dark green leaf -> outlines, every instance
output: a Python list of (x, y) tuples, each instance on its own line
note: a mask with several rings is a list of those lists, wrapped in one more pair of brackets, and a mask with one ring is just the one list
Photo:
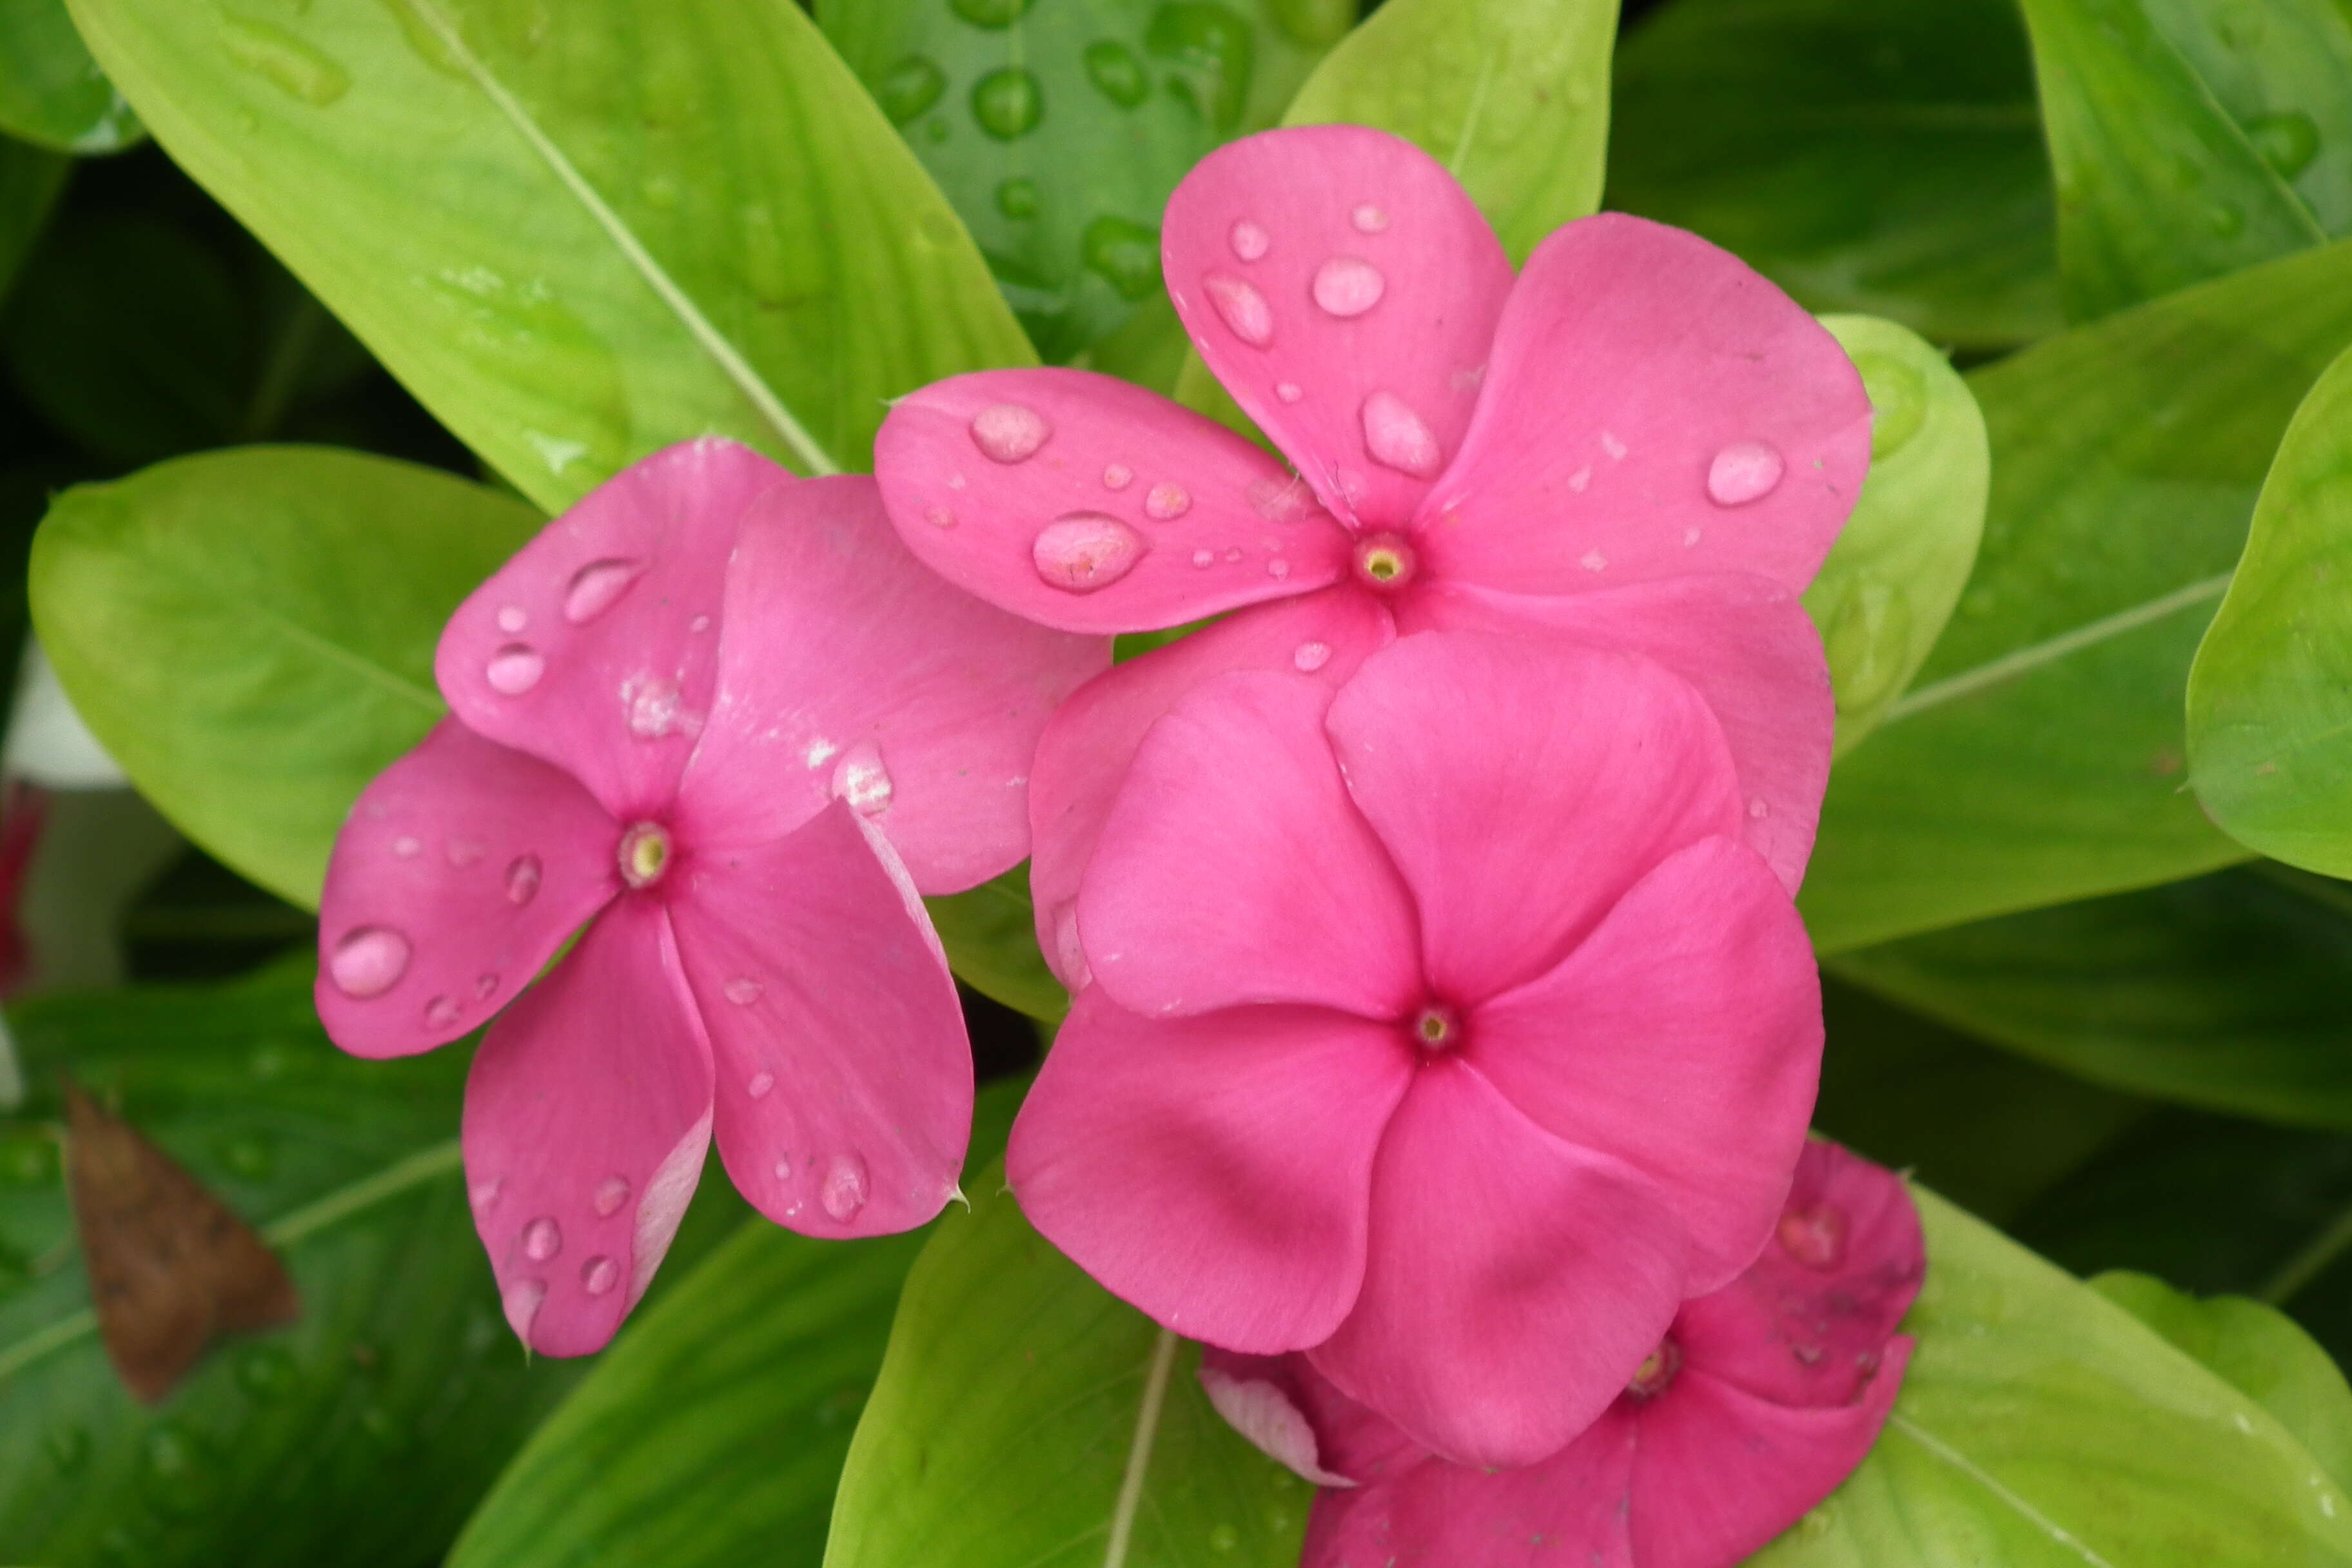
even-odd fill
[(0, 132), (64, 153), (97, 155), (120, 150), (141, 139), (142, 130), (128, 104), (104, 76), (76, 31), (63, 0), (11, 0), (0, 12)]
[(1068, 1009), (1069, 997), (1045, 964), (1035, 938), (1034, 909), (1028, 891), (1028, 868), (1026, 863), (964, 892), (926, 900), (933, 921), (953, 959), (957, 974), (979, 992), (1034, 1019), (1056, 1024)]

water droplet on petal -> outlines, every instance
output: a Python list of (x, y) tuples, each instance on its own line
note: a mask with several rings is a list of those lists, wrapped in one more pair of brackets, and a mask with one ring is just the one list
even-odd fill
[(1810, 1367), (1819, 1364), (1825, 1355), (1822, 1346), (1801, 1343), (1791, 1344), (1791, 1354), (1800, 1364)]
[(1295, 405), (1304, 397), (1303, 390), (1297, 383), (1284, 382), (1276, 384), (1276, 392), (1277, 398), (1283, 403)]
[(1622, 460), (1628, 453), (1630, 447), (1611, 432), (1604, 430), (1600, 434), (1600, 442), (1605, 454), (1613, 461)]
[(1247, 218), (1238, 219), (1232, 226), (1229, 235), (1230, 247), (1236, 258), (1244, 262), (1255, 262), (1264, 258), (1270, 247), (1270, 236), (1262, 226)]
[(1442, 455), (1436, 437), (1418, 414), (1397, 395), (1384, 390), (1372, 392), (1361, 405), (1360, 419), (1368, 455), (1386, 467), (1419, 478), (1433, 478), (1442, 465)]
[(617, 1282), (619, 1272), (617, 1266), (610, 1257), (599, 1255), (590, 1258), (583, 1264), (581, 1278), (583, 1289), (591, 1297), (600, 1297), (609, 1292)]
[(499, 630), (510, 636), (521, 632), (528, 624), (528, 614), (521, 606), (508, 605), (500, 608), (497, 613), (496, 621)]
[(1608, 564), (1607, 557), (1599, 550), (1591, 550), (1580, 558), (1580, 565), (1589, 572), (1599, 573), (1604, 570)]
[(397, 984), (409, 963), (412, 950), (409, 941), (397, 931), (383, 927), (363, 927), (349, 932), (337, 944), (329, 960), (329, 975), (339, 991), (355, 999), (367, 999), (382, 994)]
[(762, 1070), (751, 1077), (746, 1083), (745, 1091), (749, 1097), (755, 1100), (764, 1098), (774, 1088), (775, 1077), (772, 1072)]
[(403, 859), (412, 859), (417, 857), (422, 847), (421, 841), (413, 837), (404, 836), (393, 841), (392, 853), (397, 858)]
[(538, 857), (527, 854), (515, 858), (507, 868), (504, 879), (507, 897), (511, 903), (517, 906), (528, 905), (535, 897), (541, 885), (542, 875), (541, 864)]
[(1698, 544), (1702, 537), (1702, 530), (1696, 526), (1689, 526), (1684, 530), (1681, 542), (1684, 548), (1692, 548)]
[(856, 1152), (836, 1155), (828, 1169), (821, 1188), (821, 1202), (826, 1213), (838, 1222), (848, 1223), (864, 1207), (867, 1198), (867, 1170), (865, 1161)]
[(1801, 1208), (1790, 1208), (1780, 1217), (1776, 1233), (1782, 1247), (1795, 1260), (1808, 1268), (1826, 1272), (1836, 1269), (1844, 1260), (1849, 1221), (1843, 1209), (1833, 1204), (1822, 1203)]
[(1769, 495), (1779, 484), (1784, 472), (1784, 459), (1776, 447), (1761, 441), (1746, 441), (1730, 445), (1717, 452), (1710, 464), (1706, 482), (1708, 495), (1718, 506), (1734, 507), (1749, 503)]
[(537, 1315), (546, 1297), (548, 1287), (541, 1279), (515, 1280), (501, 1290), (501, 1304), (504, 1316), (513, 1332), (527, 1344)]
[(1146, 497), (1145, 508), (1146, 513), (1156, 521), (1171, 521), (1181, 516), (1191, 509), (1192, 501), (1188, 492), (1180, 485), (1171, 482), (1153, 485)]
[(946, 508), (935, 505), (925, 508), (924, 520), (932, 526), (943, 530), (950, 529), (956, 526), (957, 519), (953, 511)]
[(1123, 490), (1134, 479), (1133, 470), (1127, 465), (1114, 462), (1106, 468), (1102, 477), (1102, 481), (1106, 488), (1113, 491)]
[(1277, 558), (1267, 563), (1266, 572), (1269, 576), (1278, 581), (1286, 579), (1290, 570), (1290, 566), (1286, 560)]
[(676, 734), (695, 735), (701, 730), (702, 717), (687, 707), (677, 681), (642, 672), (628, 679), (622, 685), (620, 695), (630, 732), (641, 740), (657, 740)]
[(469, 1187), (469, 1199), (473, 1209), (478, 1213), (485, 1213), (493, 1207), (503, 1189), (503, 1178), (491, 1177), (472, 1183)]
[(428, 1002), (425, 1010), (425, 1023), (432, 1030), (444, 1030), (455, 1026), (459, 1021), (460, 1012), (458, 1005), (447, 995), (436, 995)]
[(757, 1001), (763, 993), (763, 988), (758, 982), (748, 977), (739, 976), (727, 981), (722, 989), (727, 1001), (737, 1005), (748, 1005)]
[(562, 1249), (562, 1236), (559, 1225), (551, 1216), (543, 1215), (530, 1221), (524, 1228), (521, 1239), (522, 1249), (526, 1257), (534, 1261), (545, 1261), (556, 1256)]
[(1196, 568), (1204, 569), (1212, 565), (1214, 560), (1214, 552), (1207, 548), (1196, 549), (1192, 557), (1192, 563)]
[(1352, 226), (1360, 233), (1372, 234), (1383, 231), (1388, 227), (1390, 220), (1385, 210), (1375, 205), (1367, 203), (1357, 205), (1350, 214)]
[(1044, 583), (1066, 592), (1082, 594), (1097, 591), (1122, 579), (1149, 551), (1149, 544), (1135, 530), (1118, 519), (1099, 513), (1076, 513), (1054, 521), (1039, 532), (1033, 544), (1033, 563)]
[(643, 563), (623, 559), (605, 559), (591, 563), (575, 572), (566, 589), (562, 607), (565, 619), (572, 625), (583, 625), (605, 613), (628, 589), (644, 571)]
[(1275, 332), (1272, 309), (1263, 294), (1248, 281), (1226, 274), (1212, 273), (1203, 278), (1202, 286), (1218, 314), (1235, 336), (1250, 345), (1262, 348), (1269, 344)]
[(850, 745), (835, 766), (832, 783), (833, 794), (869, 818), (879, 815), (891, 805), (894, 784), (885, 766), (878, 747), (867, 741)]
[(1761, 821), (1769, 816), (1769, 806), (1764, 798), (1759, 796), (1750, 798), (1748, 806), (1748, 814), (1751, 819)]
[(500, 977), (494, 972), (478, 974), (473, 989), (478, 999), (487, 1001), (496, 994), (500, 984)]
[(1265, 476), (1252, 481), (1245, 490), (1245, 498), (1257, 514), (1270, 522), (1284, 523), (1294, 521), (1307, 511), (1313, 503), (1306, 482), (1295, 476)]
[(1352, 256), (1339, 256), (1327, 260), (1318, 269), (1312, 282), (1312, 296), (1318, 307), (1332, 316), (1344, 319), (1360, 316), (1378, 303), (1385, 289), (1385, 277), (1370, 262)]
[(1591, 480), (1592, 471), (1591, 465), (1585, 465), (1570, 475), (1567, 482), (1571, 492), (1581, 493), (1585, 491)]
[(545, 658), (534, 648), (523, 643), (511, 643), (502, 647), (492, 655), (486, 668), (486, 679), (494, 691), (508, 697), (521, 696), (537, 685), (545, 671)]
[(632, 1185), (627, 1178), (617, 1173), (609, 1176), (600, 1183), (591, 1200), (596, 1215), (608, 1218), (621, 1208), (631, 1194)]
[(1035, 411), (1019, 405), (1003, 404), (984, 408), (973, 416), (970, 428), (972, 440), (982, 454), (997, 463), (1011, 464), (1025, 460), (1043, 446), (1053, 432), (1044, 417)]
[(1320, 669), (1329, 661), (1332, 650), (1329, 645), (1318, 641), (1311, 641), (1299, 644), (1293, 655), (1294, 667), (1301, 672), (1311, 673)]

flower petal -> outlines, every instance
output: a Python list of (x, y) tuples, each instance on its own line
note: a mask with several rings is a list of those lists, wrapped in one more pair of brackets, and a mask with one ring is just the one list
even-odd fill
[(576, 781), (552, 765), (476, 736), (455, 720), (445, 720), (366, 787), (337, 837), (321, 897), (316, 1006), (331, 1038), (345, 1050), (370, 1058), (403, 1056), (431, 1048), (478, 1028), (531, 980), (576, 929), (615, 894), (620, 885), (614, 852), (621, 829)]
[(840, 795), (884, 831), (925, 893), (956, 892), (1003, 871), (1027, 854), (1026, 782), (1038, 737), (1056, 704), (1110, 661), (1108, 640), (1051, 631), (994, 608), (950, 585), (912, 557), (889, 525), (872, 479), (845, 476), (781, 486), (758, 499), (746, 513), (727, 586), (717, 693), (705, 732), (679, 788), (680, 831), (697, 846), (758, 844), (792, 832)]
[(1686, 1266), (1684, 1232), (1654, 1184), (1620, 1162), (1561, 1142), (1528, 1121), (1473, 1068), (1442, 1059), (1422, 1068), (1383, 1136), (1372, 1184), (1370, 1246), (1357, 1306), (1330, 1340), (1309, 1352), (1316, 1366), (1351, 1396), (1388, 1416), (1431, 1450), (1465, 1465), (1526, 1466), (1557, 1451), (1609, 1407), (1672, 1322)]
[(1466, 629), (1525, 636), (1539, 631), (1589, 646), (1637, 653), (1654, 659), (1699, 690), (1725, 733), (1746, 805), (1745, 840), (1765, 857), (1792, 894), (1802, 880), (1830, 767), (1836, 714), (1820, 637), (1793, 592), (1766, 578), (1709, 573), (1569, 595), (1514, 595), (1457, 584), (1434, 584), (1399, 610), (1402, 629)]
[(1796, 1405), (1843, 1405), (1858, 1396), (1917, 1292), (1927, 1264), (1916, 1209), (1899, 1176), (1831, 1143), (1807, 1143), (1776, 1232), (1750, 1268), (1724, 1289), (1686, 1303), (1674, 1331), (1689, 1363), (1761, 1399)]
[(1112, 377), (1066, 369), (983, 371), (939, 381), (899, 400), (876, 438), (876, 472), (890, 517), (915, 554), (950, 581), (989, 602), (1045, 626), (1106, 634), (1179, 626), (1230, 608), (1318, 588), (1349, 571), (1349, 540), (1282, 462), (1242, 437), (1160, 396)]
[(615, 816), (628, 822), (666, 807), (711, 704), (727, 562), (748, 504), (764, 490), (793, 480), (786, 470), (745, 447), (708, 437), (661, 450), (622, 471), (555, 520), (459, 606), (443, 634), (435, 662), (438, 685), (457, 715), (480, 734), (560, 765), (579, 778)]
[(877, 834), (845, 803), (834, 803), (792, 835), (761, 846), (697, 852), (670, 906), (679, 952), (713, 1046), (719, 1148), (737, 1188), (769, 1218), (797, 1232), (822, 1237), (872, 1236), (908, 1230), (934, 1217), (955, 1192), (970, 1131), (974, 1089), (970, 1047), (952, 978), (919, 900)]
[(1393, 636), (1389, 617), (1369, 596), (1345, 585), (1234, 615), (1113, 669), (1085, 685), (1055, 711), (1039, 743), (1031, 774), (1032, 885), (1041, 948), (1064, 984), (1075, 991), (1087, 981), (1076, 939), (1074, 900), (1102, 826), (1147, 731), (1183, 696), (1217, 676), (1243, 668), (1307, 673), (1335, 690), (1368, 655)]
[(1871, 410), (1858, 374), (1831, 334), (1786, 295), (1736, 258), (1692, 234), (1624, 215), (1604, 214), (1564, 226), (1531, 256), (1496, 330), (1494, 357), (1459, 458), (1423, 505), (1418, 536), (1424, 563), (1441, 575), (1520, 593), (1565, 593), (1696, 572), (1747, 572), (1801, 591), (1811, 581), (1857, 499), (1869, 460)]
[(1324, 1467), (1318, 1424), (1310, 1411), (1308, 1383), (1328, 1394), (1334, 1405), (1359, 1414), (1359, 1425), (1397, 1439), (1391, 1447), (1418, 1459), (1421, 1455), (1393, 1426), (1344, 1398), (1299, 1355), (1245, 1355), (1206, 1345), (1196, 1374), (1212, 1405), (1227, 1424), (1259, 1449), (1314, 1486), (1345, 1488), (1359, 1484), (1349, 1475)]
[(1014, 1123), (1007, 1160), (1008, 1178), (1032, 1224), (1107, 1288), (1172, 1330), (1247, 1352), (1293, 1351), (1328, 1336), (1355, 1302), (1365, 1260), (1366, 1214), (1375, 1146), (1410, 1074), (1410, 1059), (1391, 1031), (1339, 1013), (1307, 1007), (1253, 1007), (1152, 1023), (1119, 1007), (1097, 985), (1080, 994)]
[(1163, 268), (1171, 298), (1195, 345), (1239, 405), (1288, 454), (1332, 512), (1367, 529), (1401, 528), (1460, 447), (1513, 277), (1507, 256), (1477, 208), (1444, 167), (1408, 142), (1369, 127), (1330, 125), (1282, 129), (1226, 144), (1199, 163), (1171, 196), (1163, 233)]
[(1374, 1017), (1394, 1017), (1421, 999), (1423, 985), (1408, 894), (1372, 832), (1350, 803), (1320, 722), (1331, 695), (1323, 682), (1305, 675), (1242, 671), (1223, 676), (1189, 694), (1146, 735), (1105, 824), (1078, 894), (1078, 937), (1095, 981), (1123, 1005), (1146, 1015), (1196, 1014), (1245, 1003), (1290, 1002), (1321, 1005)]
[(1333, 701), (1327, 722), (1350, 792), (1413, 891), (1430, 978), (1447, 999), (1465, 1007), (1549, 970), (1629, 888), (1667, 854), (1709, 835), (1738, 836), (1742, 821), (1735, 773), (1721, 731), (1696, 692), (1654, 663), (1637, 657), (1458, 632), (1408, 637), (1371, 658)]
[(1864, 1461), (1889, 1415), (1913, 1342), (1903, 1337), (1887, 1347), (1885, 1363), (1854, 1404), (1827, 1408), (1794, 1408), (1769, 1402), (1689, 1367), (1638, 1415), (1640, 1426), (1632, 1481), (1633, 1561), (1643, 1568), (1716, 1568), (1745, 1561), (1831, 1495)]
[(657, 902), (635, 897), (615, 901), (563, 962), (497, 1020), (473, 1062), (466, 1090), (462, 1142), (475, 1218), (515, 1333), (532, 1350), (557, 1357), (584, 1354), (602, 1348), (650, 1282), (699, 1179), (709, 1142), (712, 1082), (709, 1053), (682, 976), (666, 916)]
[(1811, 945), (1793, 905), (1759, 856), (1732, 839), (1713, 837), (1676, 852), (1634, 886), (1556, 969), (1476, 1008), (1465, 1031), (1465, 1054), (1517, 1108), (1557, 1137), (1622, 1159), (1655, 1183), (1692, 1237), (1685, 1295), (1717, 1290), (1752, 1262), (1780, 1214), (1814, 1100), (1822, 1040), (1820, 989)]

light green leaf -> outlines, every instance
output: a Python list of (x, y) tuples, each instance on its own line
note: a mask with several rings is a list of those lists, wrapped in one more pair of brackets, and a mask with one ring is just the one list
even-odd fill
[(803, 472), (863, 468), (887, 399), (945, 374), (1028, 361), (1029, 349), (953, 212), (797, 6), (715, 0), (390, 0), (265, 7), (246, 0), (70, 0), (83, 35), (176, 161), (262, 238), (430, 409), (541, 507), (556, 511), (625, 463), (673, 441), (710, 433), (748, 440)]
[(1213, 1412), (1192, 1373), (1197, 1353), (1098, 1288), (1026, 1225), (998, 1168), (973, 1183), (971, 1217), (945, 1223), (909, 1276), (879, 1378), (853, 1442), (836, 1502), (825, 1568), (901, 1568), (913, 1563), (954, 1563), (957, 1568), (1291, 1568), (1297, 1562), (1310, 1489), (1236, 1436)]
[(2347, 698), (2347, 670), (2352, 668), (2352, 625), (2337, 574), (2352, 567), (2352, 353), (2328, 369), (2294, 416), (2261, 492), (2243, 559), (2197, 656), (2189, 688), (2188, 729), (2192, 781), (2207, 810), (2231, 837), (2266, 855), (2337, 876), (2352, 874), (2352, 810), (2343, 785), (2352, 764), (2352, 698)]
[(70, 166), (67, 160), (19, 142), (0, 138), (0, 302), (4, 302), (21, 266), (40, 234), (55, 201), (62, 190)]
[(1166, 200), (1183, 173), (1221, 142), (1269, 126), (1327, 47), (1353, 19), (1349, 0), (1282, 4), (1268, 0), (1057, 0), (1034, 8), (1024, 0), (820, 0), (819, 22), (954, 204), (1041, 353), (1062, 363), (1104, 340), (1148, 302), (1160, 299), (1159, 230)]
[(1874, 411), (1871, 466), (1860, 500), (1803, 602), (1822, 635), (1837, 700), (1837, 751), (1849, 750), (1881, 719), (1935, 647), (1973, 565), (1982, 529), (1990, 471), (1984, 421), (1966, 384), (1940, 353), (1904, 327), (1871, 317), (1832, 316), (1822, 320), (1861, 372)]
[(2053, 198), (2025, 37), (2011, 0), (1912, 0), (1868, 5), (1847, 0), (1674, 0), (1632, 28), (1618, 51), (1607, 199), (1609, 205), (1693, 229), (1734, 250), (1814, 310), (1864, 311), (1898, 321), (1935, 342), (1983, 350), (2027, 342), (2060, 329)]
[(106, 79), (75, 29), (63, 0), (9, 0), (0, 10), (0, 133), (62, 153), (90, 155), (115, 152), (139, 142), (144, 133), (128, 104)]
[(2342, 188), (2352, 167), (2352, 17), (2325, 0), (2024, 0), (2059, 195), (2059, 250), (2068, 314), (2083, 321), (2305, 247), (2352, 229), (2352, 193)]
[(2268, 1568), (2352, 1563), (2352, 1505), (2276, 1416), (2106, 1299), (1928, 1193), (1917, 1192), (1930, 1262), (1926, 1285), (1904, 1328), (1919, 1342), (1890, 1422), (1868, 1459), (1836, 1494), (1754, 1562), (1759, 1568), (1948, 1568), (1959, 1563), (1999, 1563), (2003, 1568), (2137, 1568), (2143, 1564), (2198, 1563), (2202, 1568)]
[(2352, 337), (2352, 245), (2339, 244), (2253, 268), (2071, 331), (1969, 376), (1990, 437), (1993, 479), (1979, 561), (1956, 616), (1915, 684), (1833, 773), (1802, 902), (1818, 947), (1829, 952), (1996, 914), (2173, 880), (2244, 858), (2186, 795), (2182, 706), (2190, 654), (2229, 579), (2267, 461), (2304, 391)]

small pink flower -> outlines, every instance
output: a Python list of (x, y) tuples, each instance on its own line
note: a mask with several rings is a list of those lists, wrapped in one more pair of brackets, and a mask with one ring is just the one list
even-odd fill
[(1233, 1350), (1266, 1353), (1306, 1349), (1323, 1373), (1440, 1451), (1471, 1463), (1522, 1464), (1556, 1450), (1612, 1400), (1687, 1297), (1719, 1289), (1752, 1261), (1780, 1210), (1811, 1111), (1822, 1037), (1817, 977), (1803, 927), (1769, 865), (1738, 837), (1746, 816), (1721, 730), (1691, 688), (1640, 656), (1547, 647), (1482, 633), (1409, 637), (1367, 659), (1337, 697), (1315, 676), (1239, 671), (1182, 698), (1141, 743), (1077, 896), (1076, 962), (1092, 971), (1013, 1130), (1007, 1172), (1031, 1221), (1096, 1278), (1171, 1329)]
[[(698, 1181), (712, 1131), (738, 1189), (775, 1222), (816, 1236), (864, 1236), (902, 1230), (932, 1217), (953, 1190), (969, 1131), (972, 1074), (953, 983), (917, 894), (963, 889), (1017, 862), (1025, 848), (1024, 776), (1045, 716), (1107, 660), (1101, 642), (1028, 626), (940, 583), (898, 546), (868, 479), (800, 480), (745, 447), (708, 439), (667, 449), (625, 470), (556, 520), (457, 609), (439, 642), (436, 676), (454, 714), (366, 788), (338, 837), (322, 898), (317, 1009), (339, 1046), (364, 1058), (412, 1055), (491, 1024), (468, 1079), (462, 1140), (474, 1214), (518, 1336), (550, 1355), (582, 1354), (604, 1345), (652, 1278)], [(576, 949), (531, 984), (584, 921)]]
[(1661, 1342), (1601, 1419), (1556, 1455), (1518, 1471), (1484, 1472), (1432, 1457), (1402, 1430), (1343, 1394), (1304, 1357), (1255, 1358), (1208, 1351), (1200, 1375), (1213, 1402), (1253, 1442), (1327, 1489), (1316, 1500), (1301, 1568), (1511, 1568), (1551, 1559), (1590, 1568), (1732, 1568), (1794, 1523), (1837, 1488), (1864, 1459), (1892, 1408), (1914, 1342), (1894, 1331), (1915, 1297), (1927, 1267), (1916, 1213), (1899, 1178), (1831, 1144), (1808, 1145), (1773, 1245), (1729, 1288), (1685, 1305)]
[(1173, 626), (1244, 606), (1260, 607), (1119, 670), (1069, 705), (1041, 748), (1033, 795), (1039, 931), (1048, 952), (1108, 802), (1143, 731), (1182, 689), (1233, 668), (1310, 669), (1333, 686), (1399, 631), (1506, 628), (1650, 654), (1698, 688), (1726, 729), (1749, 816), (1742, 832), (1793, 890), (1811, 850), (1834, 720), (1820, 643), (1798, 602), (1858, 496), (1868, 461), (1870, 410), (1858, 376), (1831, 335), (1762, 277), (1696, 236), (1616, 214), (1579, 220), (1547, 239), (1517, 279), (1497, 240), (1450, 174), (1406, 142), (1358, 126), (1282, 129), (1225, 145), (1196, 167), (1171, 197), (1164, 222), (1164, 276), (1193, 343), (1239, 404), (1297, 468), (1171, 402), (1111, 378), (1067, 370), (991, 371), (948, 379), (901, 400), (877, 439), (876, 472), (893, 519), (918, 556), (982, 597), (1046, 625), (1102, 633)]

